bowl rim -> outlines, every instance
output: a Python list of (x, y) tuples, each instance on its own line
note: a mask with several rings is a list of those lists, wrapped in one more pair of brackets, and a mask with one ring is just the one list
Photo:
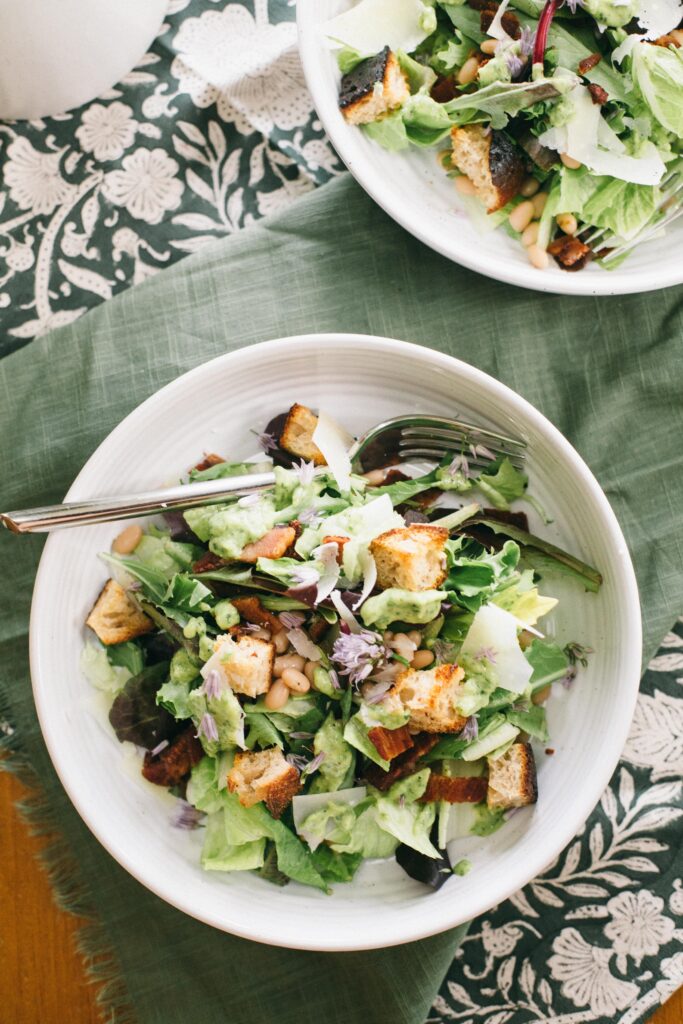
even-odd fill
[(380, 173), (367, 158), (354, 133), (353, 127), (346, 124), (337, 107), (336, 96), (330, 97), (318, 81), (317, 70), (323, 49), (315, 13), (319, 8), (319, 0), (297, 0), (296, 17), (299, 51), (306, 83), (318, 116), (337, 153), (353, 177), (369, 196), (394, 220), (425, 245), (456, 263), (483, 276), (522, 288), (546, 293), (583, 296), (603, 296), (640, 293), (672, 287), (683, 283), (683, 261), (670, 260), (666, 266), (655, 260), (653, 266), (634, 275), (617, 268), (593, 273), (590, 266), (586, 272), (571, 273), (555, 268), (543, 273), (533, 273), (533, 268), (520, 263), (519, 267), (506, 263), (496, 266), (496, 258), (488, 254), (478, 257), (476, 247), (458, 245), (457, 232), (452, 235), (452, 244), (443, 244), (425, 229), (421, 216), (408, 194), (392, 198)]
[[(638, 694), (642, 647), (640, 606), (635, 574), (623, 534), (609, 502), (587, 465), (560, 431), (528, 401), (489, 374), (457, 358), (414, 343), (379, 336), (330, 332), (290, 336), (242, 347), (199, 364), (158, 389), (123, 418), (90, 455), (67, 492), (65, 500), (82, 500), (82, 481), (99, 461), (106, 459), (108, 446), (117, 446), (118, 440), (148, 409), (185, 388), (188, 380), (206, 373), (210, 368), (230, 364), (232, 371), (240, 360), (252, 361), (308, 346), (315, 350), (328, 343), (358, 351), (372, 346), (376, 351), (401, 354), (420, 359), (486, 388), (508, 411), (533, 425), (553, 447), (560, 450), (590, 492), (594, 510), (615, 542), (620, 557), (613, 559), (614, 587), (619, 591), (623, 609), (628, 664), (634, 666), (629, 679), (622, 677), (619, 697), (606, 740), (611, 752), (600, 775), (592, 774), (567, 819), (571, 823), (544, 847), (543, 862), (534, 862), (532, 874), (516, 872), (512, 879), (491, 888), (490, 899), (477, 913), (483, 913), (527, 884), (560, 854), (584, 823), (599, 800), (612, 775), (626, 741)], [(338, 952), (355, 951), (392, 946), (429, 937), (463, 923), (463, 917), (436, 913), (434, 903), (430, 904), (430, 914), (411, 927), (410, 921), (417, 915), (406, 915), (406, 924), (399, 929), (394, 921), (391, 934), (382, 937), (382, 941), (329, 941), (324, 944), (270, 935), (240, 920), (226, 923), (225, 913), (200, 912), (175, 891), (168, 891), (152, 867), (140, 866), (121, 841), (91, 820), (88, 802), (79, 795), (76, 772), (69, 772), (60, 761), (60, 735), (53, 732), (43, 694), (50, 691), (50, 664), (40, 624), (50, 605), (49, 577), (56, 537), (49, 536), (40, 559), (32, 598), (29, 633), (29, 648), (32, 688), (41, 729), (54, 768), (66, 792), (85, 824), (108, 853), (133, 877), (165, 902), (202, 922), (245, 939), (293, 949)]]

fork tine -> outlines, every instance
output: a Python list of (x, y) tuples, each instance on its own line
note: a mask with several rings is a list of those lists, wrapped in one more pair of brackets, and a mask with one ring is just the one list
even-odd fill
[[(448, 454), (455, 455), (459, 454), (463, 447), (461, 443), (455, 445), (441, 440), (424, 438), (425, 439), (408, 439), (399, 441), (399, 453), (403, 459), (420, 458), (439, 460)], [(525, 456), (521, 452), (515, 453), (499, 452), (495, 454), (504, 454), (516, 468), (522, 468)], [(491, 461), (481, 458), (473, 458), (469, 452), (465, 449), (465, 456), (469, 464), (480, 468), (484, 468), (491, 465)]]
[(448, 440), (454, 437), (464, 440), (469, 444), (473, 438), (480, 438), (483, 443), (487, 437), (489, 441), (487, 446), (493, 448), (494, 443), (500, 446), (508, 446), (522, 450), (526, 449), (526, 443), (485, 428), (459, 421), (436, 418), (432, 419), (425, 418), (414, 426), (403, 426), (401, 432), (403, 437), (412, 437), (425, 436), (429, 438), (437, 437)]
[(438, 441), (451, 448), (456, 447), (468, 447), (473, 444), (480, 444), (488, 449), (494, 454), (516, 455), (522, 453), (526, 447), (524, 443), (509, 439), (493, 433), (475, 428), (471, 429), (416, 428), (404, 428), (401, 432), (401, 439), (407, 441), (431, 444)]

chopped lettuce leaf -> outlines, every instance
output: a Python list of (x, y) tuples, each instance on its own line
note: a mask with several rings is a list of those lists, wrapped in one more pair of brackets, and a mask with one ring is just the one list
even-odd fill
[(325, 881), (331, 884), (348, 882), (352, 880), (363, 858), (361, 853), (338, 853), (334, 851), (327, 845), (320, 845), (312, 855), (312, 861), (315, 867)]
[(547, 742), (549, 738), (545, 709), (541, 706), (537, 706), (532, 704), (524, 710), (511, 710), (506, 713), (507, 721), (517, 728), (542, 742)]
[(210, 739), (200, 730), (200, 739), (205, 750), (209, 755), (214, 755), (220, 750), (228, 750), (235, 747), (245, 748), (244, 724), (245, 716), (238, 699), (229, 686), (223, 686), (219, 695), (207, 697), (202, 688), (191, 691), (186, 702), (196, 727), (199, 727), (205, 714), (210, 714), (214, 720), (219, 739)]
[(135, 641), (128, 641), (121, 643), (107, 646), (106, 649), (107, 658), (112, 666), (126, 668), (131, 675), (137, 675), (143, 668), (145, 664), (145, 654), (139, 643)]
[(470, 830), (472, 834), (484, 837), (491, 835), (500, 828), (505, 822), (504, 810), (500, 809), (494, 810), (490, 810), (485, 804), (475, 805), (475, 810), (476, 816), (475, 821)]
[(533, 692), (541, 689), (553, 682), (564, 677), (569, 668), (569, 660), (565, 652), (557, 645), (547, 640), (535, 639), (524, 653), (526, 658), (533, 670), (529, 683)]
[(642, 41), (633, 48), (631, 68), (635, 84), (656, 119), (667, 129), (679, 137), (683, 137), (683, 55), (679, 49), (657, 46)]
[(343, 846), (350, 843), (352, 832), (356, 819), (353, 807), (345, 803), (340, 803), (329, 800), (320, 808), (312, 812), (302, 821), (297, 830), (305, 840), (312, 851), (316, 850), (322, 842), (337, 843)]
[(529, 482), (527, 476), (519, 470), (515, 469), (508, 458), (503, 458), (500, 464), (495, 465), (488, 471), (483, 471), (476, 481), (476, 485), (496, 508), (508, 510), (512, 501), (523, 496)]
[(80, 668), (89, 683), (98, 689), (114, 696), (120, 691), (133, 674), (129, 668), (112, 664), (107, 655), (107, 649), (92, 643), (87, 643), (82, 650), (80, 658)]
[(209, 816), (206, 823), (206, 831), (201, 856), (201, 865), (206, 870), (227, 871), (256, 869), (262, 867), (264, 860), (265, 838), (259, 838), (239, 844), (231, 843), (228, 837), (230, 831), (228, 813), (224, 807)]
[(377, 820), (380, 827), (404, 844), (428, 857), (439, 858), (440, 854), (429, 838), (436, 814), (436, 806), (432, 803), (421, 804), (416, 802), (425, 791), (428, 781), (430, 770), (426, 768), (394, 784), (386, 795), (378, 796), (376, 806)]
[(325, 754), (310, 788), (310, 793), (332, 792), (341, 788), (342, 784), (355, 763), (355, 752), (344, 740), (342, 723), (330, 714), (315, 735), (313, 742), (313, 749), (314, 755)]

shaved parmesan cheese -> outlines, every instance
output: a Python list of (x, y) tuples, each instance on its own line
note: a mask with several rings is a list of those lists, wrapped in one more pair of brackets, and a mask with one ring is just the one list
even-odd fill
[(356, 50), (360, 53), (370, 55), (378, 52), (388, 45), (394, 51), (400, 49), (410, 52), (433, 31), (426, 17), (428, 10), (422, 0), (362, 0), (357, 5), (323, 25), (323, 30), (333, 46), (342, 44)]
[(324, 458), (342, 493), (347, 493), (350, 489), (351, 462), (348, 453), (354, 438), (322, 411), (318, 417), (318, 422), (311, 441), (318, 447)]
[(625, 181), (645, 185), (656, 185), (661, 181), (666, 168), (655, 146), (649, 142), (644, 145), (640, 156), (634, 157), (625, 153), (623, 145), (601, 116), (601, 107), (593, 103), (588, 89), (578, 84), (569, 95), (573, 106), (572, 116), (565, 125), (553, 127), (538, 137), (540, 143), (568, 155), (586, 166), (595, 174), (606, 175)]
[(327, 803), (343, 803), (353, 807), (361, 802), (368, 794), (365, 786), (354, 787), (354, 788), (322, 793), (294, 796), (292, 803), (293, 818), (297, 832), (302, 823), (310, 814), (325, 807)]
[(324, 570), (318, 582), (316, 604), (326, 599), (335, 588), (340, 574), (340, 568), (337, 561), (338, 549), (336, 542), (329, 542), (315, 549), (313, 553), (314, 557), (323, 564)]
[(490, 25), (487, 33), (489, 36), (502, 41), (510, 39), (509, 35), (502, 26), (502, 18), (509, 4), (510, 0), (504, 0), (498, 7), (497, 11)]
[(363, 628), (349, 609), (344, 602), (338, 590), (333, 590), (330, 595), (330, 599), (341, 619), (349, 628), (352, 633), (361, 633)]
[(485, 651), (493, 655), (490, 659), (495, 669), (500, 687), (515, 693), (521, 693), (527, 688), (532, 672), (532, 668), (520, 648), (517, 633), (519, 623), (514, 616), (493, 604), (487, 604), (477, 611), (463, 643), (460, 653), (475, 658)]
[(641, 0), (637, 17), (639, 23), (646, 30), (644, 38), (649, 39), (654, 39), (666, 34), (678, 27), (683, 17), (683, 0)]
[(360, 595), (354, 606), (354, 610), (357, 610), (367, 598), (375, 587), (377, 579), (377, 570), (375, 560), (368, 548), (364, 548), (359, 551), (358, 560), (363, 573), (363, 587)]

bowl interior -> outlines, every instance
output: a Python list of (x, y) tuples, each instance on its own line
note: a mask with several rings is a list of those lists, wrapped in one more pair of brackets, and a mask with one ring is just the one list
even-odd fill
[(564, 272), (551, 260), (551, 267), (541, 272), (531, 267), (522, 246), (502, 231), (487, 229), (485, 213), (477, 218), (478, 227), (471, 221), (453, 184), (436, 160), (437, 148), (418, 150), (417, 146), (398, 153), (388, 152), (368, 138), (359, 128), (346, 124), (337, 106), (340, 76), (333, 51), (327, 47), (322, 27), (328, 19), (353, 6), (356, 0), (298, 0), (297, 11), (300, 50), (307, 83), (323, 126), (345, 165), (371, 197), (407, 230), (435, 250), (461, 264), (484, 275), (529, 289), (567, 294), (600, 295), (640, 292), (674, 285), (683, 282), (683, 264), (670, 257), (683, 238), (683, 220), (679, 220), (667, 234), (635, 249), (621, 267), (608, 271), (592, 265), (577, 273)]
[[(91, 457), (68, 494), (72, 498), (145, 490), (177, 478), (207, 450), (238, 458), (254, 453), (252, 428), (258, 429), (295, 400), (325, 410), (355, 433), (386, 417), (413, 412), (456, 414), (527, 439), (532, 492), (555, 520), (542, 533), (599, 566), (606, 580), (599, 595), (585, 595), (575, 586), (558, 581), (546, 584), (546, 590), (561, 597), (560, 613), (547, 628), (563, 642), (575, 638), (596, 650), (573, 689), (553, 696), (548, 707), (554, 757), (539, 751), (539, 801), (490, 838), (469, 840), (463, 847), (474, 866), (466, 879), (454, 877), (438, 894), (431, 895), (390, 862), (365, 863), (352, 885), (339, 886), (332, 898), (292, 883), (282, 891), (248, 874), (205, 874), (199, 867), (201, 832), (182, 832), (169, 826), (174, 800), (142, 779), (133, 752), (121, 747), (108, 725), (106, 709), (79, 672), (79, 658), (86, 634), (83, 622), (107, 574), (97, 552), (106, 551), (121, 525), (109, 524), (56, 532), (48, 540), (37, 577), (31, 623), (31, 661), (35, 696), (42, 727), (53, 761), (73, 802), (95, 835), (124, 867), (159, 896), (205, 922), (252, 939), (287, 946), (325, 950), (386, 946), (431, 934), (470, 919), (515, 891), (548, 864), (585, 820), (609, 778), (625, 740), (637, 690), (640, 659), (639, 611), (633, 572), (622, 535), (595, 479), (561, 435), (526, 402), (485, 374), (449, 357), (398, 341), (329, 334), (271, 342), (223, 356), (188, 373), (152, 397), (120, 424)], [(541, 527), (532, 511), (533, 528)]]

